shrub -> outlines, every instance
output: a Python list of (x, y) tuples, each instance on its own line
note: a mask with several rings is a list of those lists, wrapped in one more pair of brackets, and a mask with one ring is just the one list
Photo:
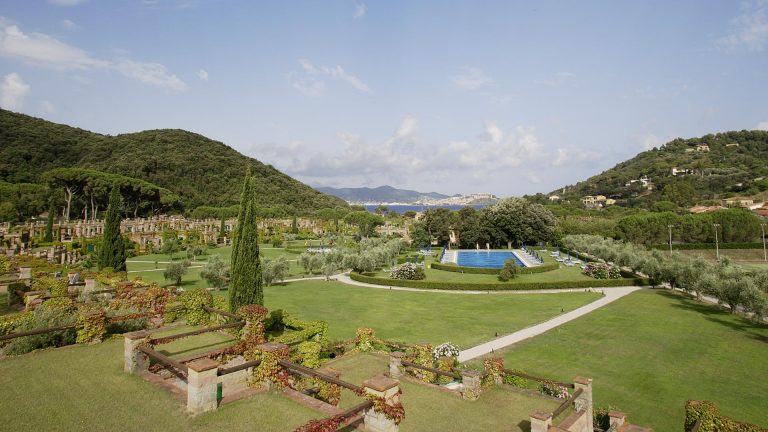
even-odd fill
[(460, 352), (459, 348), (455, 345), (449, 342), (446, 342), (435, 347), (432, 351), (433, 360), (437, 360), (442, 357), (448, 357), (457, 358)]
[(617, 279), (621, 278), (621, 272), (618, 267), (612, 266), (606, 263), (590, 262), (589, 261), (583, 271), (585, 275), (592, 277), (596, 279)]
[[(32, 314), (33, 319), (23, 320), (14, 331), (22, 332), (47, 328), (56, 328), (74, 325), (77, 319), (77, 315), (74, 311), (72, 301), (67, 298), (55, 298), (42, 303)], [(47, 347), (68, 345), (74, 343), (76, 339), (76, 332), (74, 328), (65, 330), (17, 338), (12, 340), (5, 349), (5, 353), (16, 355)]]
[(697, 420), (702, 420), (698, 432), (766, 432), (768, 429), (755, 425), (736, 421), (721, 415), (716, 407), (712, 402), (706, 401), (701, 402), (693, 400), (688, 400), (685, 407), (686, 415), (684, 428), (685, 432), (690, 432)]
[(568, 399), (569, 395), (567, 388), (561, 386), (553, 382), (547, 381), (541, 382), (539, 388), (542, 393), (546, 395), (551, 396), (562, 399)]
[(390, 271), (390, 278), (394, 279), (411, 280), (422, 280), (426, 278), (426, 275), (423, 267), (412, 263), (406, 263), (393, 267)]
[(457, 290), (477, 290), (490, 291), (552, 289), (579, 288), (632, 286), (644, 286), (650, 284), (650, 280), (646, 278), (591, 280), (548, 282), (503, 283), (499, 282), (477, 283), (455, 282), (443, 282), (419, 280), (401, 280), (364, 275), (351, 271), (350, 278), (359, 282), (389, 286), (397, 286), (424, 289)]
[(617, 408), (610, 405), (606, 407), (595, 407), (593, 413), (593, 423), (595, 428), (598, 428), (604, 431), (608, 431), (610, 427), (610, 418), (609, 413), (612, 411), (621, 411)]
[[(7, 288), (8, 294), (8, 306), (12, 306), (23, 302), (23, 293), (29, 292), (32, 289), (23, 282), (17, 282), (8, 284)], [(22, 295), (18, 294), (22, 292)]]
[(187, 290), (180, 296), (180, 300), (184, 307), (185, 311), (185, 317), (188, 325), (207, 325), (210, 321), (210, 314), (203, 309), (203, 306), (211, 307), (213, 303), (213, 298), (210, 292), (201, 288)]
[(498, 279), (503, 282), (506, 282), (512, 279), (516, 278), (519, 271), (519, 268), (514, 259), (509, 259), (504, 262), (503, 268), (502, 268), (499, 273)]
[[(528, 388), (528, 380), (522, 377), (512, 374), (506, 373), (503, 377), (503, 381), (505, 384), (514, 386), (520, 388)], [(521, 371), (514, 369), (511, 371), (517, 372), (521, 372)]]
[[(460, 266), (454, 263), (432, 263), (430, 266), (432, 269), (446, 271), (469, 274), (490, 274), (495, 275), (501, 272), (501, 268), (484, 268)], [(534, 274), (556, 270), (560, 267), (558, 263), (551, 263), (532, 267), (518, 268), (518, 274)]]

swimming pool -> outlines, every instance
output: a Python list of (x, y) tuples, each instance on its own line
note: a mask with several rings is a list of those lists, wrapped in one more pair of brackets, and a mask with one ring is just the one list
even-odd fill
[(460, 266), (486, 268), (502, 268), (506, 260), (513, 259), (519, 267), (526, 267), (513, 252), (509, 251), (457, 251), (457, 264)]

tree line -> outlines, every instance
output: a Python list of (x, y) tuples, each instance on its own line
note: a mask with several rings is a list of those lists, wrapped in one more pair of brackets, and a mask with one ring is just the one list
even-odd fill
[(630, 269), (634, 272), (645, 274), (657, 283), (667, 283), (673, 288), (679, 288), (694, 294), (700, 299), (704, 295), (714, 297), (721, 303), (729, 306), (732, 312), (742, 311), (753, 314), (753, 319), (762, 320), (768, 313), (768, 270), (749, 270), (731, 264), (727, 258), (714, 263), (709, 263), (700, 256), (692, 257), (675, 252), (671, 254), (657, 250), (650, 251), (639, 245), (592, 235), (572, 235), (562, 238), (562, 244), (572, 250), (587, 253)]

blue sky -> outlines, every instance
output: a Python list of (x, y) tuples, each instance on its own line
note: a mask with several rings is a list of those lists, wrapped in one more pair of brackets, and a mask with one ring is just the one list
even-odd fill
[(206, 134), (310, 184), (347, 187), (387, 185), (447, 193), (491, 192), (503, 196), (549, 191), (588, 177), (638, 153), (677, 137), (692, 137), (725, 130), (768, 129), (768, 0), (732, 1), (464, 1), (324, 0), (275, 2), (183, 0), (0, 0), (0, 107), (103, 133), (116, 134), (158, 128), (179, 128)]

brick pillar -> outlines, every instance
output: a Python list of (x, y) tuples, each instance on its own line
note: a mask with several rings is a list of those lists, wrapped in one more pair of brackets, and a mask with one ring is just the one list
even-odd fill
[(147, 355), (138, 350), (139, 346), (143, 344), (145, 339), (150, 335), (147, 331), (137, 331), (124, 334), (124, 371), (129, 373), (136, 374), (147, 370), (149, 365), (149, 360)]
[(586, 410), (587, 426), (587, 430), (592, 431), (593, 429), (593, 408), (592, 385), (592, 379), (581, 377), (575, 377), (574, 382), (575, 386), (574, 391), (581, 389), (583, 392), (574, 402), (576, 411)]
[(394, 379), (398, 379), (404, 374), (405, 370), (401, 360), (405, 357), (405, 353), (400, 351), (390, 353), (389, 369), (390, 373), (390, 377)]
[(187, 411), (194, 414), (215, 410), (218, 405), (217, 396), (218, 376), (217, 374), (219, 363), (209, 358), (203, 358), (188, 363)]
[(483, 373), (481, 371), (471, 370), (462, 370), (461, 373), (463, 387), (462, 392), (463, 399), (473, 400), (477, 400), (482, 392), (481, 382)]
[(626, 421), (626, 415), (622, 412), (614, 411), (610, 411), (608, 415), (609, 415), (609, 431), (617, 431), (620, 427), (624, 425)]
[[(378, 375), (363, 382), (362, 386), (367, 394), (371, 394), (375, 396), (384, 398), (387, 404), (393, 404), (399, 402), (399, 381), (387, 377), (382, 375)], [(377, 412), (372, 408), (366, 411), (364, 419), (365, 429), (368, 432), (398, 432), (400, 427), (382, 413)]]
[(31, 279), (32, 275), (31, 273), (33, 268), (29, 267), (22, 267), (20, 268), (19, 269), (19, 279)]
[(94, 278), (86, 278), (85, 281), (84, 291), (86, 291), (86, 292), (95, 290), (96, 286), (96, 279)]
[(534, 411), (530, 416), (531, 428), (531, 432), (547, 432), (552, 425), (552, 413), (539, 411)]

